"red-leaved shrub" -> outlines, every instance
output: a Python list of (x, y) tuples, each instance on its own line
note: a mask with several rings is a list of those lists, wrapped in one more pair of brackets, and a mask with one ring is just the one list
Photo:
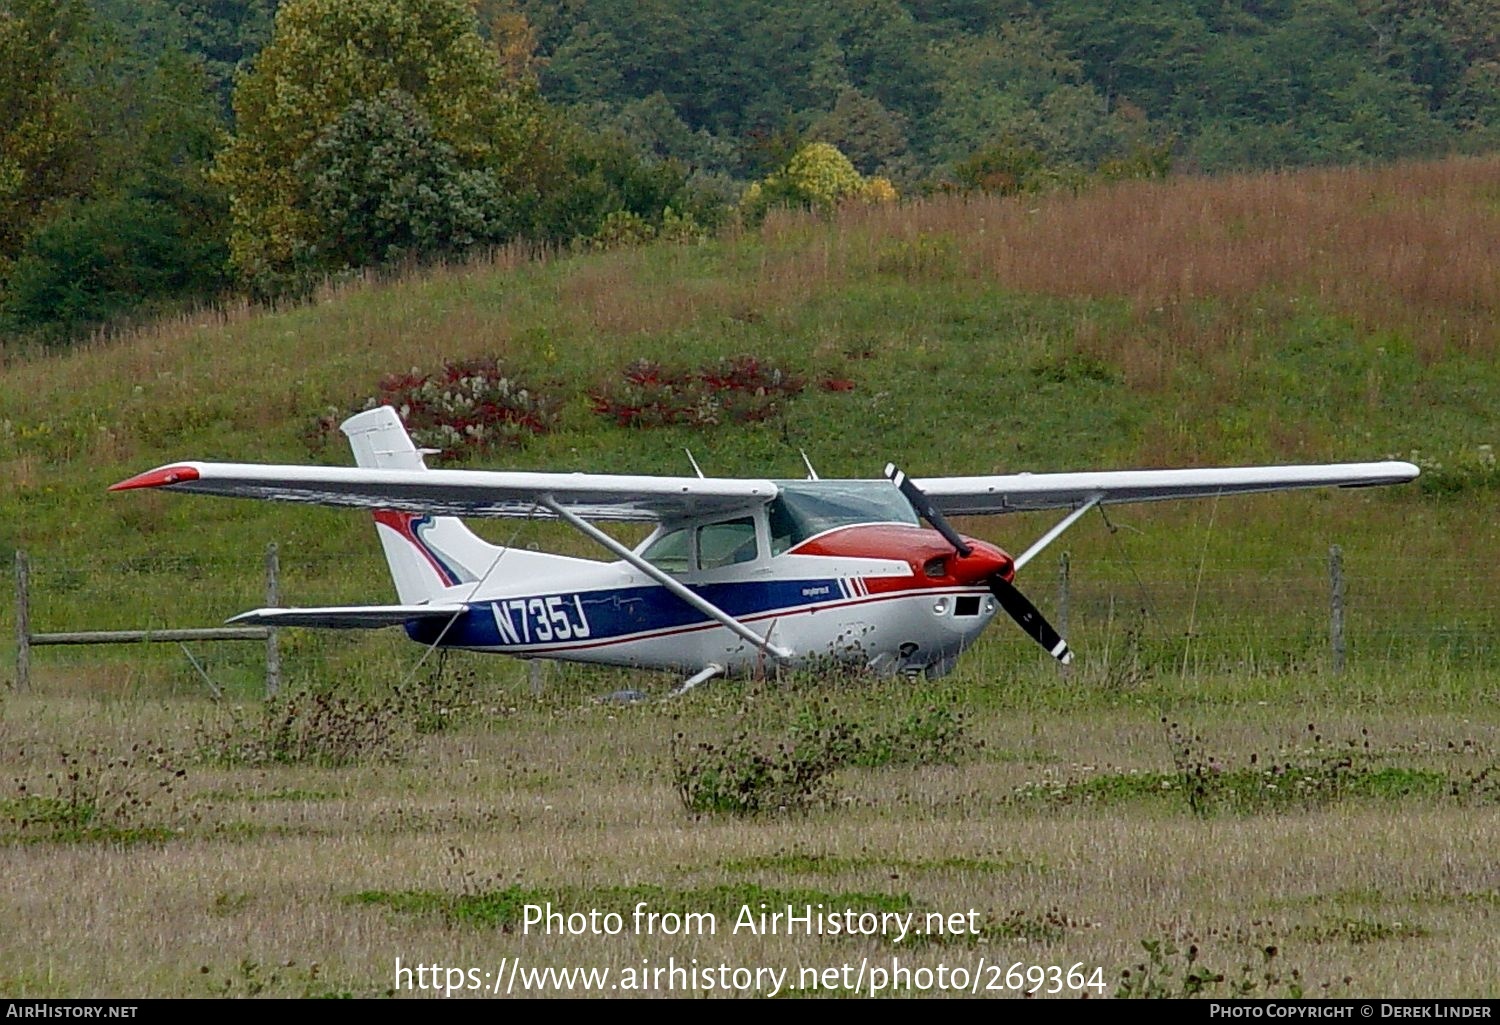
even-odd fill
[(620, 375), (589, 392), (595, 411), (623, 427), (651, 427), (678, 424), (706, 426), (724, 423), (749, 423), (767, 420), (780, 411), (786, 400), (803, 390), (802, 379), (767, 360), (746, 354), (720, 359), (693, 369), (669, 368), (655, 361), (641, 360), (629, 364)]

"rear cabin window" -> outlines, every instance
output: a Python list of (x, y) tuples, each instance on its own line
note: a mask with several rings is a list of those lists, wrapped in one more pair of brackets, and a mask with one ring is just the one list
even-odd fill
[(752, 561), (757, 558), (757, 544), (754, 520), (751, 516), (699, 527), (698, 533), (699, 564), (701, 569), (712, 569)]

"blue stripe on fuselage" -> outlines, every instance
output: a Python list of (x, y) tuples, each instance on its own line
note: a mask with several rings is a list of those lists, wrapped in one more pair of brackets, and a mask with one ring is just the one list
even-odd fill
[[(475, 603), (448, 626), (445, 620), (415, 620), (406, 622), (407, 635), (419, 643), (461, 647), (523, 647), (596, 643), (638, 633), (694, 626), (711, 622), (708, 616), (656, 584), (636, 587), (494, 599)], [(792, 581), (741, 582), (695, 586), (692, 590), (733, 617), (742, 619), (766, 613), (839, 601), (843, 597), (836, 578)]]

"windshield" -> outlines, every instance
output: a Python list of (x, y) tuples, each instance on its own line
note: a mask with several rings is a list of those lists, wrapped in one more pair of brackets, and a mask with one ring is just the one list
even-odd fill
[(773, 556), (781, 554), (810, 537), (835, 527), (871, 523), (895, 523), (919, 525), (917, 516), (906, 499), (894, 485), (887, 481), (838, 481), (777, 481), (781, 494), (768, 505), (769, 523)]

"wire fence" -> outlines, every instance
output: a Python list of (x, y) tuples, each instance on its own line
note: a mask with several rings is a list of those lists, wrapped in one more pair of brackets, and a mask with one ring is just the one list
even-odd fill
[[(1489, 567), (1461, 557), (1394, 557), (1389, 551), (1308, 549), (1271, 555), (1253, 554), (1135, 561), (1126, 553), (1048, 553), (1029, 564), (1018, 584), (1069, 640), (1082, 661), (1148, 659), (1153, 665), (1194, 669), (1348, 667), (1409, 662), (1500, 669), (1500, 584)], [(190, 630), (219, 627), (229, 615), (268, 604), (265, 552), (248, 550), (239, 556), (215, 556), (176, 552), (124, 559), (84, 559), (42, 551), (28, 554), (29, 632)], [(119, 679), (121, 665), (132, 668), (125, 676), (164, 672), (193, 689), (238, 680), (245, 689), (266, 678), (265, 645), (233, 645), (204, 638), (164, 644), (137, 643), (107, 647), (31, 647), (31, 671), (40, 678)], [(280, 549), (278, 586), (281, 605), (374, 604), (394, 601), (392, 584), (377, 546), (350, 554)], [(363, 632), (283, 645), (279, 654), (289, 675), (314, 673), (319, 659), (363, 648), (399, 649), (397, 633), (382, 640)], [(2, 678), (17, 680), (19, 605), (14, 600), (0, 607)]]

